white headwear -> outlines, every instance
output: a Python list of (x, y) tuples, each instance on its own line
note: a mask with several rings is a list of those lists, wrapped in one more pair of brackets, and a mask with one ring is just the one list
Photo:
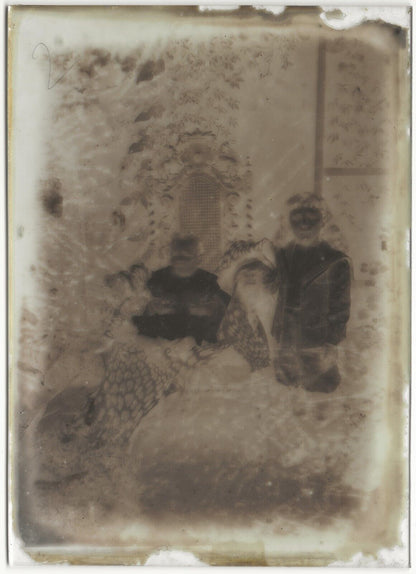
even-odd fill
[(272, 244), (268, 239), (264, 239), (258, 242), (248, 241), (238, 241), (233, 243), (224, 255), (220, 263), (217, 271), (218, 275), (218, 283), (223, 290), (231, 294), (234, 288), (234, 281), (236, 273), (242, 266), (250, 261), (257, 260), (263, 263), (272, 270), (276, 265), (274, 248)]

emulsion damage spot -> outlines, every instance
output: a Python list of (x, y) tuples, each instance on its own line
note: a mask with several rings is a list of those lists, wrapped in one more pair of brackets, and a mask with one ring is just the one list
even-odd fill
[(63, 198), (61, 192), (61, 184), (58, 180), (54, 180), (44, 191), (42, 195), (42, 200), (43, 206), (46, 212), (50, 215), (57, 217), (61, 217), (63, 213)]

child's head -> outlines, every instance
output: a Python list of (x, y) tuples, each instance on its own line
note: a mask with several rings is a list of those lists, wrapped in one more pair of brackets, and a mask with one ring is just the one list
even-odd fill
[(253, 259), (243, 264), (237, 271), (235, 275), (234, 282), (235, 288), (243, 289), (250, 288), (261, 288), (265, 287), (271, 289), (273, 281), (272, 272), (271, 268), (258, 259)]
[(180, 277), (190, 277), (196, 270), (199, 263), (199, 243), (197, 238), (191, 235), (183, 236), (176, 235), (172, 240), (170, 247), (171, 253), (171, 264), (175, 274)]
[(289, 220), (292, 230), (297, 242), (303, 245), (311, 245), (317, 241), (321, 230), (328, 216), (327, 210), (322, 198), (312, 193), (298, 194), (290, 198), (287, 203), (289, 210)]

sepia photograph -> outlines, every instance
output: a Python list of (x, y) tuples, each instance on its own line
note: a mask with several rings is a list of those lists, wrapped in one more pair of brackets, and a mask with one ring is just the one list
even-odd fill
[(211, 9), (192, 6), (12, 6), (8, 13), (8, 60), (9, 436), (9, 543), (20, 550), (14, 563), (120, 565), (150, 564), (155, 553), (178, 551), (191, 557), (191, 565), (246, 566), (391, 566), (408, 566), (410, 295), (409, 248), (410, 214), (410, 7), (397, 8), (402, 24), (387, 22), (382, 16), (348, 24), (342, 11), (311, 7)]

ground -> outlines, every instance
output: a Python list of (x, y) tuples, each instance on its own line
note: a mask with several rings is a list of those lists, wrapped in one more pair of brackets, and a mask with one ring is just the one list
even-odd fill
[(374, 428), (374, 412), (380, 397), (370, 388), (360, 389), (352, 376), (351, 350), (346, 345), (340, 354), (340, 366), (345, 380), (332, 394), (306, 392), (300, 388), (289, 388), (277, 383), (271, 367), (251, 374), (249, 367), (234, 350), (217, 351), (206, 360), (184, 368), (181, 372), (181, 387), (166, 396), (143, 418), (126, 445), (91, 446), (86, 428), (79, 428), (72, 433), (65, 431), (75, 421), (70, 412), (85, 409), (90, 391), (77, 387), (68, 391), (66, 419), (51, 408), (36, 421), (35, 442), (31, 442), (33, 468), (38, 469), (27, 479), (37, 496), (29, 514), (46, 529), (46, 538), (51, 536), (50, 529), (67, 543), (75, 543), (79, 540), (104, 541), (113, 536), (120, 544), (120, 534), (113, 531), (112, 525), (139, 521), (147, 524), (168, 523), (173, 519), (192, 523), (204, 520), (211, 524), (252, 524), (258, 522), (274, 525), (290, 523), (289, 531), (309, 525), (328, 527), (336, 522), (358, 516), (365, 507), (371, 486), (368, 482), (369, 455)]

